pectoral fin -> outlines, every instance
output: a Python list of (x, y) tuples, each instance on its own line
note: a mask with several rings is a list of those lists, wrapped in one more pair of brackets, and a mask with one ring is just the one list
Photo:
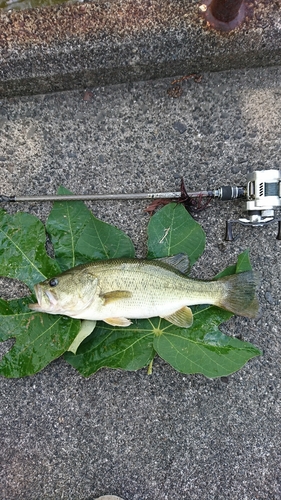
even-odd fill
[(180, 327), (187, 328), (191, 327), (193, 323), (193, 315), (191, 310), (189, 307), (185, 306), (171, 315), (163, 317), (165, 319), (175, 325)]
[(112, 290), (114, 291), (107, 292), (105, 293), (100, 296), (103, 300), (103, 305), (107, 305), (110, 303), (120, 299), (130, 298), (132, 295), (133, 294), (129, 291), (123, 290)]
[(124, 317), (117, 317), (115, 318), (107, 318), (103, 320), (106, 323), (112, 326), (116, 326), (125, 327), (129, 326), (132, 322), (128, 319)]

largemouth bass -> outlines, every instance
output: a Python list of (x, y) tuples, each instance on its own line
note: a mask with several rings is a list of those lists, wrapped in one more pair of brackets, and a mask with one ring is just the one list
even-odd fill
[(187, 328), (191, 326), (193, 321), (193, 314), (189, 306), (200, 304), (206, 304), (215, 305), (239, 315), (254, 318), (258, 311), (258, 302), (255, 295), (255, 290), (259, 280), (257, 273), (250, 271), (237, 274), (210, 281), (205, 281), (190, 279), (184, 274), (188, 267), (187, 257), (181, 254), (176, 256), (162, 259), (151, 260), (137, 259), (121, 259), (98, 261), (77, 266), (57, 276), (38, 284), (34, 287), (38, 303), (28, 306), (35, 311), (64, 315), (74, 318), (93, 320), (102, 320), (111, 325), (125, 327), (131, 325), (131, 319), (138, 319), (159, 316), (178, 326)]

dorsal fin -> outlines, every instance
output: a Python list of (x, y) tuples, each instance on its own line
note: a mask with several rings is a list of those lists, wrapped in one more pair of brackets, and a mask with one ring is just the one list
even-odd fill
[(173, 267), (179, 271), (184, 274), (188, 273), (190, 266), (189, 257), (184, 253), (180, 253), (172, 256), (164, 257), (162, 257), (154, 260), (162, 262), (169, 265)]

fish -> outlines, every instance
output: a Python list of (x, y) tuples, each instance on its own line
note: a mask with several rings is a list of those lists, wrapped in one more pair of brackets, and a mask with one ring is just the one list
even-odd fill
[(28, 306), (34, 311), (62, 315), (83, 320), (103, 321), (112, 326), (128, 327), (134, 319), (141, 319), (155, 317), (160, 317), (177, 326), (184, 328), (191, 328), (193, 321), (193, 314), (190, 306), (202, 304), (218, 306), (235, 314), (251, 318), (257, 317), (259, 306), (256, 294), (256, 288), (260, 282), (259, 274), (254, 271), (248, 271), (220, 278), (206, 281), (190, 278), (186, 275), (189, 268), (188, 257), (184, 254), (178, 254), (174, 256), (153, 260), (128, 258), (101, 260), (79, 265), (34, 286), (37, 302)]

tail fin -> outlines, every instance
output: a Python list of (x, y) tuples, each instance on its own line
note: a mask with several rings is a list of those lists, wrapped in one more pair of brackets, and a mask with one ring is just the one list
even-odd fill
[(259, 304), (255, 294), (256, 287), (259, 285), (260, 279), (259, 273), (252, 271), (248, 271), (221, 278), (218, 282), (224, 284), (224, 291), (219, 303), (217, 305), (235, 314), (252, 318), (256, 317), (259, 309)]

